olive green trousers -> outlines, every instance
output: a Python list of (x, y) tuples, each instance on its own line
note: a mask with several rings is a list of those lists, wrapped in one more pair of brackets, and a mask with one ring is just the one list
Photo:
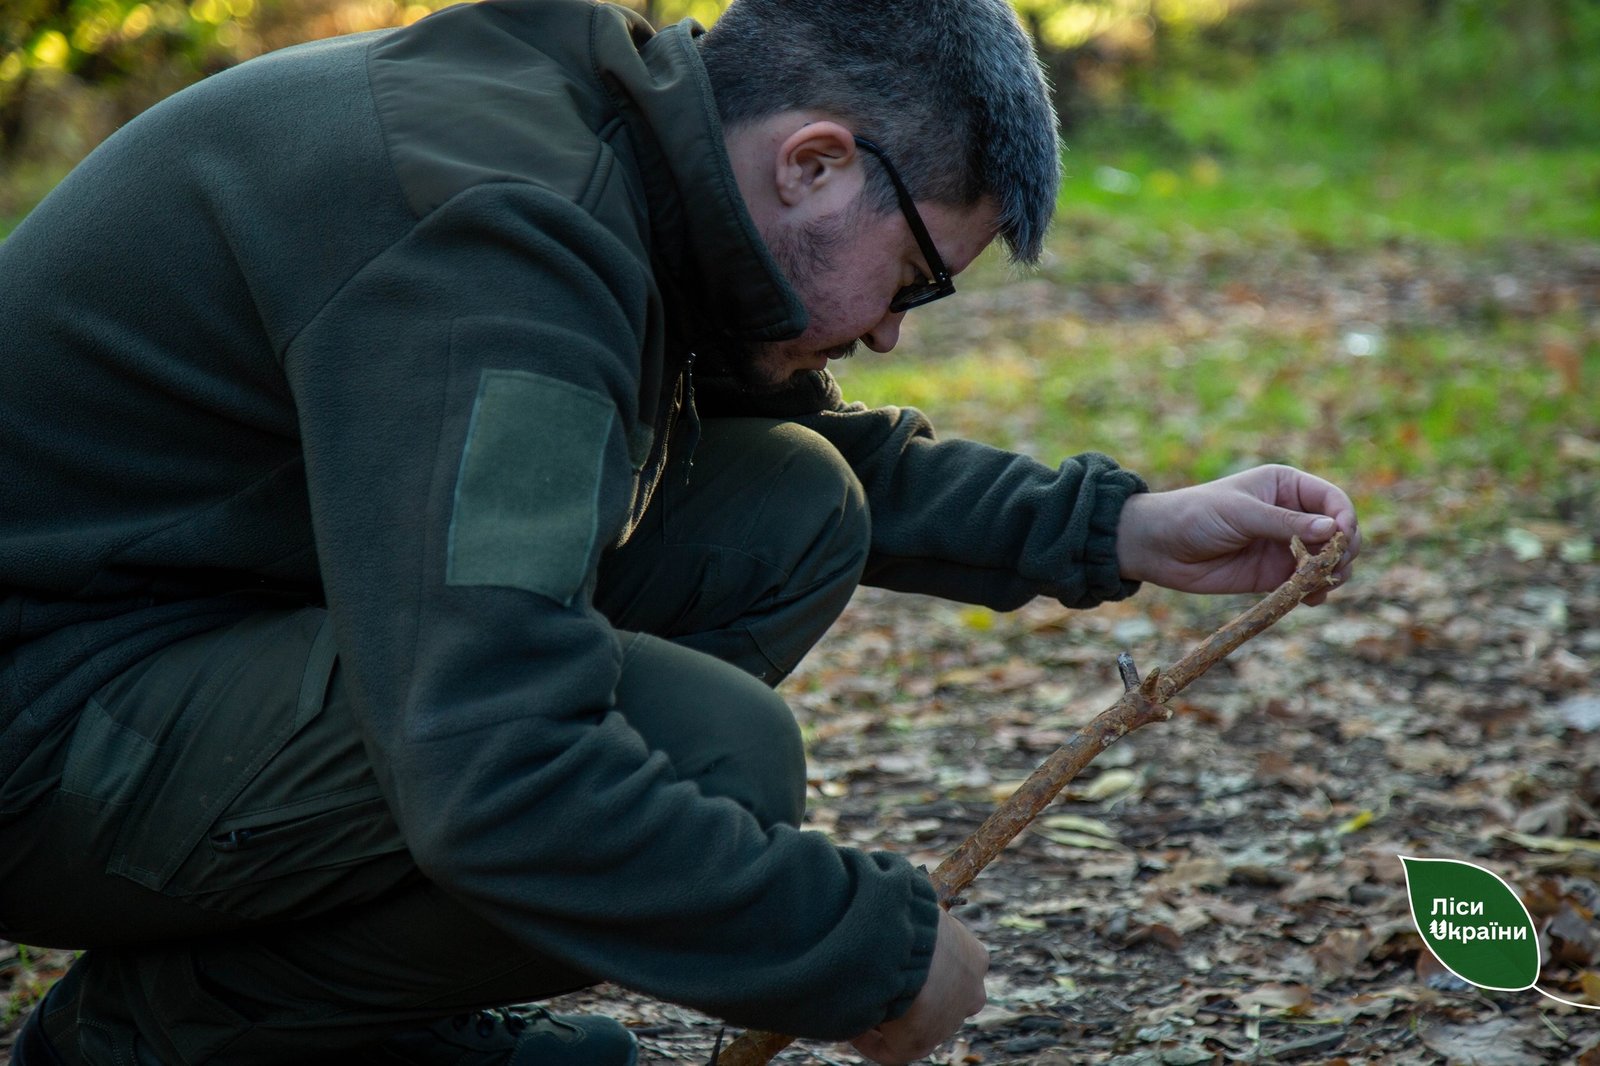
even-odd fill
[[(45, 1019), (47, 1032), (67, 1062), (274, 1063), (339, 1059), (336, 1051), (467, 1009), (536, 1000), (593, 983), (596, 978), (517, 943), (420, 877), (379, 791), (342, 681), (335, 641), (324, 609), (268, 611), (165, 649), (106, 686), (57, 737), (48, 767), (60, 783), (23, 817), (0, 828), (0, 935), (19, 942), (88, 949)], [(709, 795), (732, 797), (767, 824), (800, 822), (806, 777), (799, 731), (790, 711), (772, 689), (838, 617), (860, 577), (868, 545), (868, 521), (859, 483), (823, 438), (790, 423), (708, 419), (689, 477), (673, 466), (633, 539), (603, 562), (595, 603), (622, 633), (625, 651), (618, 701), (639, 733)]]

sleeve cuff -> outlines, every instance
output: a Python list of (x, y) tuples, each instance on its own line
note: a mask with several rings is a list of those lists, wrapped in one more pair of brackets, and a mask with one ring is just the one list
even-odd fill
[(1108, 457), (1092, 453), (1080, 457), (1089, 468), (1087, 477), (1093, 479), (1092, 499), (1083, 559), (1085, 599), (1093, 603), (1125, 599), (1140, 588), (1140, 583), (1124, 579), (1121, 575), (1117, 550), (1117, 529), (1123, 507), (1130, 495), (1148, 491), (1146, 482), (1134, 472), (1119, 468)]
[(926, 877), (919, 873), (909, 880), (911, 895), (908, 908), (908, 919), (912, 926), (913, 934), (909, 953), (903, 969), (905, 984), (900, 995), (889, 1002), (882, 1021), (894, 1020), (907, 1012), (926, 981), (931, 964), (939, 926), (939, 906), (934, 888)]

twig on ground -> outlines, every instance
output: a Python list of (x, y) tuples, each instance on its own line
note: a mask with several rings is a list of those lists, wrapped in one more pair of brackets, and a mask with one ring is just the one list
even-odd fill
[[(1126, 690), (1120, 699), (1084, 726), (1042, 764), (930, 876), (940, 902), (948, 908), (956, 897), (1088, 764), (1115, 741), (1146, 724), (1172, 717), (1166, 702), (1237, 648), (1275, 623), (1308, 596), (1337, 584), (1334, 574), (1343, 557), (1347, 540), (1341, 532), (1313, 557), (1296, 538), (1292, 545), (1298, 565), (1291, 577), (1270, 594), (1214, 632), (1165, 671), (1153, 668), (1141, 682), (1131, 657), (1124, 653), (1118, 657), (1118, 668)], [(743, 1033), (711, 1060), (711, 1066), (763, 1066), (792, 1042), (794, 1037), (754, 1030)]]

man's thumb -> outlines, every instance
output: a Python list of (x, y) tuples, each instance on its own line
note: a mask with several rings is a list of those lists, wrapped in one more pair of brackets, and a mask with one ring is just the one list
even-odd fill
[(1333, 536), (1337, 529), (1335, 520), (1326, 516), (1300, 516), (1304, 519), (1309, 518), (1304, 523), (1304, 528), (1299, 534), (1303, 540), (1315, 543), (1325, 542)]
[(1322, 543), (1331, 538), (1337, 527), (1333, 519), (1323, 515), (1315, 515), (1269, 505), (1256, 514), (1257, 527), (1254, 535), (1285, 542), (1296, 536), (1309, 543)]

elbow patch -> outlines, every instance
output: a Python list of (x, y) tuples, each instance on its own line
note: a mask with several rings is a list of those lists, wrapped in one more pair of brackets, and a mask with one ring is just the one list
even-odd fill
[(520, 370), (486, 369), (481, 375), (455, 489), (446, 564), (446, 584), (460, 586), (497, 586), (519, 588), (569, 605), (585, 583), (598, 532), (599, 500), (603, 462), (616, 411), (606, 397), (555, 378)]

